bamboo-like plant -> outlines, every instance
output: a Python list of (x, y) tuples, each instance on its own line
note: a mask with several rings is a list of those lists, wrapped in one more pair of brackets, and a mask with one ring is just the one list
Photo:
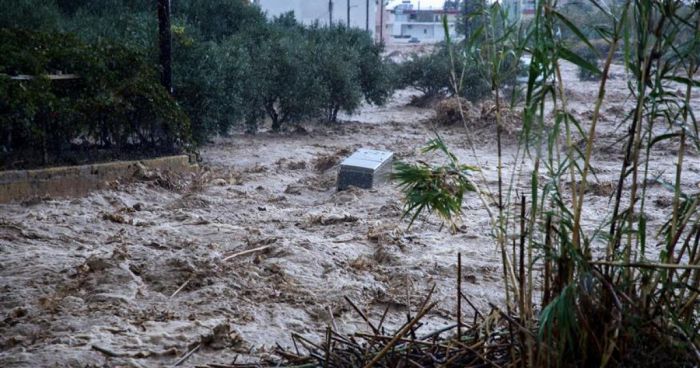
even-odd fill
[(439, 152), (446, 156), (446, 164), (442, 166), (432, 166), (424, 162), (420, 162), (416, 164), (408, 164), (398, 161), (396, 165), (397, 172), (394, 177), (406, 194), (405, 203), (404, 217), (410, 216), (409, 227), (424, 210), (435, 212), (443, 219), (449, 222), (452, 230), (456, 228), (455, 220), (461, 212), (462, 200), (466, 192), (473, 192), (477, 190), (470, 177), (470, 172), (479, 170), (471, 166), (460, 164), (456, 156), (450, 152), (439, 134), (435, 139), (431, 140), (422, 151), (424, 153)]
[[(683, 192), (682, 182), (689, 147), (700, 148), (698, 129), (691, 103), (700, 62), (700, 7), (685, 1), (653, 1), (631, 0), (611, 2), (588, 0), (604, 17), (596, 28), (597, 36), (609, 45), (600, 65), (574, 53), (559, 35), (562, 27), (597, 54), (593, 41), (560, 11), (556, 0), (540, 0), (529, 28), (520, 33), (497, 3), (487, 5), (474, 16), (483, 17), (479, 27), (458, 51), (472, 56), (471, 60), (485, 65), (483, 77), (490, 81), (498, 108), (494, 126), (498, 139), (498, 188), (494, 196), (485, 179), (477, 170), (472, 186), (480, 196), (491, 197), (499, 204), (499, 214), (491, 214), (494, 238), (503, 259), (506, 305), (524, 328), (537, 334), (519, 334), (520, 346), (512, 348), (523, 366), (558, 366), (657, 365), (661, 362), (673, 365), (700, 365), (700, 196)], [(621, 147), (624, 152), (616, 189), (611, 198), (612, 210), (602, 218), (585, 218), (592, 203), (587, 195), (592, 173), (593, 153), (613, 64), (621, 61), (629, 77), (628, 87), (633, 106), (622, 122), (629, 126)], [(530, 57), (524, 100), (509, 107), (520, 109), (523, 123), (516, 163), (507, 174), (501, 164), (500, 110), (504, 80), (509, 76), (500, 66), (507, 57), (519, 57), (523, 52)], [(673, 182), (661, 182), (674, 195), (665, 225), (652, 227), (647, 222), (648, 184), (653, 176), (649, 164), (653, 148), (661, 142), (678, 145)], [(596, 99), (591, 102), (592, 116), (583, 122), (572, 113), (567, 100), (567, 81), (562, 78), (561, 66), (565, 61), (599, 77)], [(416, 175), (410, 186), (403, 186), (413, 218), (429, 207), (424, 199), (438, 198), (451, 204), (450, 211), (439, 211), (443, 217), (460, 216), (460, 206), (444, 197), (451, 196), (445, 177), (431, 177), (431, 184)], [(514, 194), (526, 162), (532, 166), (529, 198)], [(470, 159), (479, 167), (479, 159), (467, 129), (466, 136), (474, 154)], [(506, 239), (519, 239), (511, 254), (507, 248)], [(453, 73), (455, 87), (467, 82)], [(649, 250), (652, 242), (662, 250), (657, 255)], [(540, 290), (542, 298), (538, 306), (533, 297)], [(407, 173), (407, 166), (399, 166), (399, 177)], [(536, 278), (543, 278), (542, 287), (536, 287)], [(452, 198), (461, 203), (463, 192)]]

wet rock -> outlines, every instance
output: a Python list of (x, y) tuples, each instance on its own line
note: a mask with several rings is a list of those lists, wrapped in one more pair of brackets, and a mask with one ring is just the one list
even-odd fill
[(666, 208), (670, 207), (673, 203), (673, 201), (672, 197), (664, 196), (660, 196), (654, 200), (654, 203), (657, 207), (662, 208)]
[(347, 189), (336, 193), (331, 197), (331, 201), (336, 204), (349, 204), (357, 201), (361, 193), (362, 189), (352, 186)]
[(397, 203), (388, 203), (388, 204), (381, 206), (378, 212), (378, 214), (385, 218), (388, 217), (399, 217), (402, 215), (402, 211), (400, 205)]
[(367, 238), (371, 241), (378, 244), (394, 244), (402, 246), (403, 229), (394, 224), (385, 224), (378, 222), (369, 227), (367, 234)]
[(373, 258), (377, 263), (382, 264), (393, 264), (396, 259), (386, 247), (382, 246), (378, 246), (374, 254), (373, 253)]
[(359, 218), (349, 214), (332, 214), (311, 216), (310, 223), (314, 224), (318, 224), (326, 226), (341, 223), (353, 223), (359, 221)]
[(229, 183), (224, 179), (220, 178), (216, 179), (214, 179), (211, 183), (212, 185), (217, 186), (225, 186)]
[(79, 267), (80, 271), (85, 273), (94, 272), (98, 272), (103, 271), (109, 268), (113, 267), (113, 263), (109, 260), (104, 258), (97, 257), (89, 257), (83, 265)]
[(307, 165), (305, 161), (293, 161), (286, 165), (289, 170), (299, 170), (306, 169)]
[(219, 350), (233, 347), (241, 345), (244, 341), (238, 332), (232, 331), (230, 325), (227, 323), (223, 323), (214, 327), (211, 333), (201, 337), (201, 344), (212, 349)]
[(301, 195), (304, 188), (304, 186), (299, 184), (291, 184), (286, 187), (286, 188), (284, 192), (286, 194), (297, 195)]
[(366, 256), (362, 255), (350, 262), (350, 267), (359, 271), (366, 271), (371, 270), (374, 266), (376, 262), (376, 261), (373, 260)]
[(85, 300), (79, 297), (70, 295), (65, 297), (60, 301), (59, 306), (60, 309), (66, 311), (80, 311), (85, 309)]
[(255, 166), (248, 168), (243, 172), (247, 173), (263, 173), (268, 171), (268, 168), (265, 166), (258, 164), (255, 165)]
[(132, 224), (133, 220), (126, 217), (122, 214), (118, 213), (105, 213), (102, 215), (102, 219), (108, 221), (119, 224)]
[(319, 155), (312, 163), (315, 170), (319, 172), (324, 172), (332, 168), (338, 164), (342, 158), (349, 155), (352, 151), (346, 148), (345, 149), (341, 149), (331, 154), (327, 154)]
[(3, 323), (10, 325), (14, 324), (18, 322), (17, 320), (18, 320), (28, 315), (28, 310), (24, 307), (16, 307), (9, 311), (3, 321)]

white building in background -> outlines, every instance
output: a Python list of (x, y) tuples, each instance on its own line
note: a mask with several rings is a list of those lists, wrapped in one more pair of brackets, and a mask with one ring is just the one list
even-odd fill
[(445, 10), (441, 8), (432, 8), (428, 9), (416, 7), (410, 0), (406, 0), (385, 12), (384, 39), (386, 43), (401, 43), (410, 41), (424, 43), (437, 43), (445, 40), (445, 35), (444, 26), (442, 20), (443, 16), (447, 17), (448, 28), (451, 37), (455, 38), (458, 36), (456, 30), (456, 23), (460, 15), (459, 9), (449, 10)]
[[(502, 0), (503, 6), (507, 8), (510, 16), (515, 19), (526, 19), (531, 18), (534, 16), (536, 8), (536, 0)], [(559, 6), (560, 5), (567, 2), (564, 0), (559, 2)]]
[(328, 25), (332, 19), (333, 24), (338, 24), (347, 25), (349, 16), (349, 23), (351, 27), (369, 30), (374, 36), (377, 12), (377, 0), (252, 0), (256, 4), (271, 17), (279, 15), (288, 12), (294, 12), (296, 19), (305, 24), (312, 24), (316, 22), (322, 25)]

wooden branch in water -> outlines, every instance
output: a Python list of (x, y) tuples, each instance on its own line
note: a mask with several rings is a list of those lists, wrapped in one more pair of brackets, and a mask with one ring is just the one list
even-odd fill
[(392, 340), (387, 343), (387, 345), (364, 367), (367, 368), (374, 367), (386, 354), (416, 323), (426, 314), (433, 308), (437, 305), (437, 302), (433, 302), (433, 303), (423, 309), (407, 324), (396, 334)]
[(181, 291), (192, 281), (193, 277), (190, 277), (172, 294), (171, 293), (170, 299), (174, 298), (177, 294)]
[(174, 363), (172, 367), (176, 367), (180, 365), (186, 361), (188, 359), (196, 352), (201, 348), (201, 343), (200, 343), (191, 350), (188, 352), (181, 358), (176, 362)]
[(360, 316), (368, 325), (372, 330), (375, 334), (379, 335), (380, 331), (376, 328), (365, 314), (354, 303), (346, 296), (344, 296), (345, 299)]
[(246, 255), (261, 251), (271, 247), (271, 245), (265, 245), (267, 246), (262, 246), (260, 247), (247, 250), (232, 254), (232, 255), (226, 257), (221, 261), (224, 262), (237, 257)]

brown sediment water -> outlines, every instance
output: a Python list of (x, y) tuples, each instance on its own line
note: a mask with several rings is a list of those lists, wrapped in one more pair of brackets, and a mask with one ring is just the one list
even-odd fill
[[(174, 186), (155, 181), (118, 184), (85, 197), (0, 206), (0, 367), (170, 366), (189, 351), (197, 350), (182, 366), (219, 362), (255, 360), (270, 352), (275, 345), (290, 346), (292, 331), (318, 343), (330, 323), (346, 333), (366, 330), (367, 324), (344, 300), (348, 297), (372, 319), (379, 320), (387, 305), (394, 313), (418, 308), (422, 297), (436, 284), (433, 300), (439, 303), (423, 320), (427, 332), (453, 320), (457, 252), (462, 252), (463, 291), (477, 307), (487, 311), (489, 303), (503, 303), (500, 257), (490, 233), (490, 219), (478, 198), (465, 198), (462, 225), (454, 235), (434, 217), (420, 218), (409, 231), (402, 217), (401, 192), (391, 184), (370, 190), (335, 191), (336, 163), (360, 147), (393, 151), (398, 159), (441, 163), (438, 156), (421, 156), (419, 151), (436, 129), (463, 163), (476, 164), (461, 126), (440, 127), (432, 125), (433, 110), (406, 106), (416, 92), (403, 90), (384, 107), (366, 106), (337, 126), (308, 125), (304, 133), (243, 135), (220, 139), (201, 149), (204, 171), (175, 178)], [(609, 186), (617, 179), (622, 148), (614, 143), (625, 132), (619, 125), (628, 107), (624, 74), (610, 81), (609, 101), (604, 105), (593, 163), (596, 178), (583, 216), (592, 227), (609, 211)], [(495, 128), (481, 126), (472, 130), (480, 164), (489, 186), (497, 187)], [(572, 80), (569, 93), (571, 108), (585, 125), (598, 85), (575, 80), (575, 67), (564, 64), (564, 75)], [(660, 226), (673, 194), (660, 185), (650, 186), (649, 226)], [(673, 179), (673, 146), (658, 145), (649, 164), (660, 178)], [(698, 190), (700, 158), (691, 151), (682, 189), (691, 192)], [(509, 138), (505, 148), (506, 173), (512, 167), (517, 148), (515, 138)], [(407, 322), (392, 312), (384, 325), (391, 330)], [(521, 172), (520, 190), (527, 191), (529, 172)]]

